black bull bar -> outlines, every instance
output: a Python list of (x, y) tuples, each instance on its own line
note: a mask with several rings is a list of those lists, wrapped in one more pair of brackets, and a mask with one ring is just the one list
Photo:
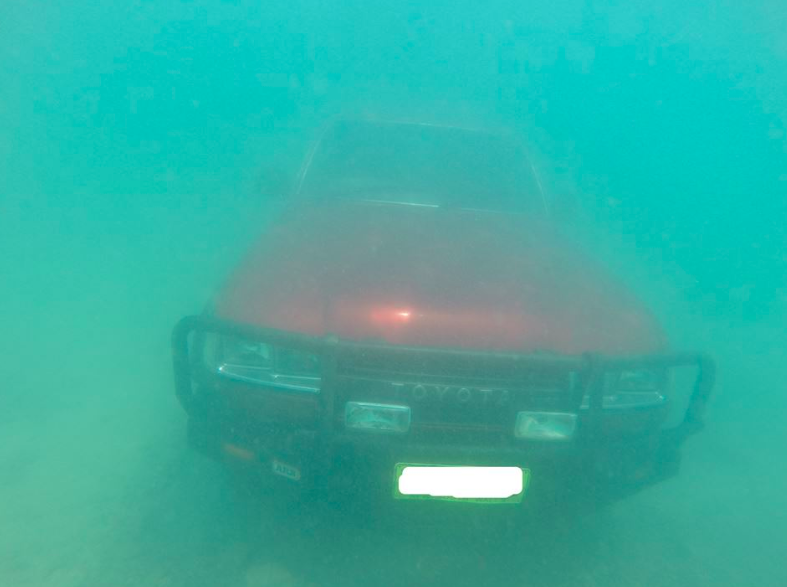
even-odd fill
[[(483, 360), (512, 361), (521, 366), (562, 369), (582, 374), (583, 385), (576, 397), (577, 414), (583, 397), (588, 397), (588, 409), (582, 412), (583, 425), (586, 431), (602, 433), (603, 393), (605, 372), (649, 368), (697, 368), (691, 395), (683, 419), (678, 425), (662, 431), (662, 440), (676, 448), (690, 435), (702, 429), (704, 413), (714, 384), (715, 374), (715, 363), (708, 355), (695, 352), (676, 352), (631, 356), (609, 356), (593, 353), (578, 355), (548, 355), (482, 352), (467, 350), (395, 346), (381, 343), (364, 343), (341, 340), (334, 336), (317, 337), (267, 328), (235, 323), (207, 316), (187, 316), (179, 321), (174, 329), (172, 339), (176, 396), (188, 414), (196, 415), (200, 408), (198, 399), (194, 393), (189, 338), (192, 333), (212, 333), (243, 338), (313, 353), (321, 357), (324, 379), (330, 378), (336, 367), (336, 358), (343, 353), (375, 352), (398, 362), (403, 355), (416, 353), (421, 358), (462, 362)], [(335, 392), (332, 386), (324, 386), (318, 397), (320, 413), (320, 431), (327, 442), (332, 438), (335, 409)]]

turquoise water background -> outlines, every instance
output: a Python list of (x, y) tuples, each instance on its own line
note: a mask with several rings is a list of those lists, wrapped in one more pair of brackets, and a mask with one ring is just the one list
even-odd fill
[[(0, 585), (17, 586), (505, 585), (774, 587), (787, 584), (783, 545), (787, 529), (787, 469), (784, 465), (787, 289), (787, 5), (773, 0), (657, 3), (562, 0), (551, 2), (230, 1), (4, 0), (0, 16)], [(185, 419), (173, 395), (168, 334), (178, 317), (200, 310), (272, 214), (271, 181), (292, 173), (313, 131), (336, 113), (407, 116), (511, 127), (527, 138), (561, 221), (654, 308), (677, 348), (707, 350), (719, 363), (719, 381), (705, 431), (687, 443), (681, 476), (577, 523), (557, 540), (474, 544), (471, 537), (435, 543), (429, 536), (279, 527), (272, 511), (245, 512), (218, 468), (185, 447)]]

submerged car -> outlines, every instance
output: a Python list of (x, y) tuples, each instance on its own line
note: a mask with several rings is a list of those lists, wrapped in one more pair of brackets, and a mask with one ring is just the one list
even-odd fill
[(524, 511), (599, 505), (622, 497), (676, 474), (683, 440), (701, 428), (703, 411), (713, 384), (713, 362), (703, 354), (673, 351), (656, 319), (631, 292), (560, 232), (525, 148), (507, 133), (428, 124), (363, 120), (337, 120), (322, 131), (307, 155), (281, 217), (263, 234), (202, 315), (183, 318), (173, 330), (176, 394), (187, 412), (190, 443), (203, 452), (257, 473), (259, 482), (324, 496), (327, 501), (349, 496), (370, 506), (431, 509), (440, 501), (504, 504)]

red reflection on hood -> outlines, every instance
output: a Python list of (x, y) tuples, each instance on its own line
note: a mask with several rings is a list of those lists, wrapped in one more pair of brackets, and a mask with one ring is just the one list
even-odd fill
[(376, 340), (408, 345), (528, 351), (630, 353), (651, 352), (665, 348), (664, 335), (652, 317), (629, 292), (581, 252), (567, 244), (547, 223), (518, 216), (487, 212), (418, 208), (396, 205), (339, 203), (328, 206), (303, 208), (292, 212), (259, 240), (217, 298), (217, 315), (231, 320), (316, 335), (332, 334), (350, 340)]

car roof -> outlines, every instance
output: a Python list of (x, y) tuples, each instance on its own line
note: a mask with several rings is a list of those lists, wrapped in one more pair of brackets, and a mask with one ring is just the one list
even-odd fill
[(365, 124), (369, 126), (381, 126), (390, 125), (407, 127), (432, 128), (437, 129), (467, 131), (465, 132), (488, 134), (514, 138), (516, 135), (509, 129), (503, 127), (491, 126), (482, 126), (463, 124), (459, 124), (430, 120), (426, 120), (419, 118), (397, 118), (362, 116), (341, 116), (333, 119), (324, 126), (324, 131), (338, 124)]

